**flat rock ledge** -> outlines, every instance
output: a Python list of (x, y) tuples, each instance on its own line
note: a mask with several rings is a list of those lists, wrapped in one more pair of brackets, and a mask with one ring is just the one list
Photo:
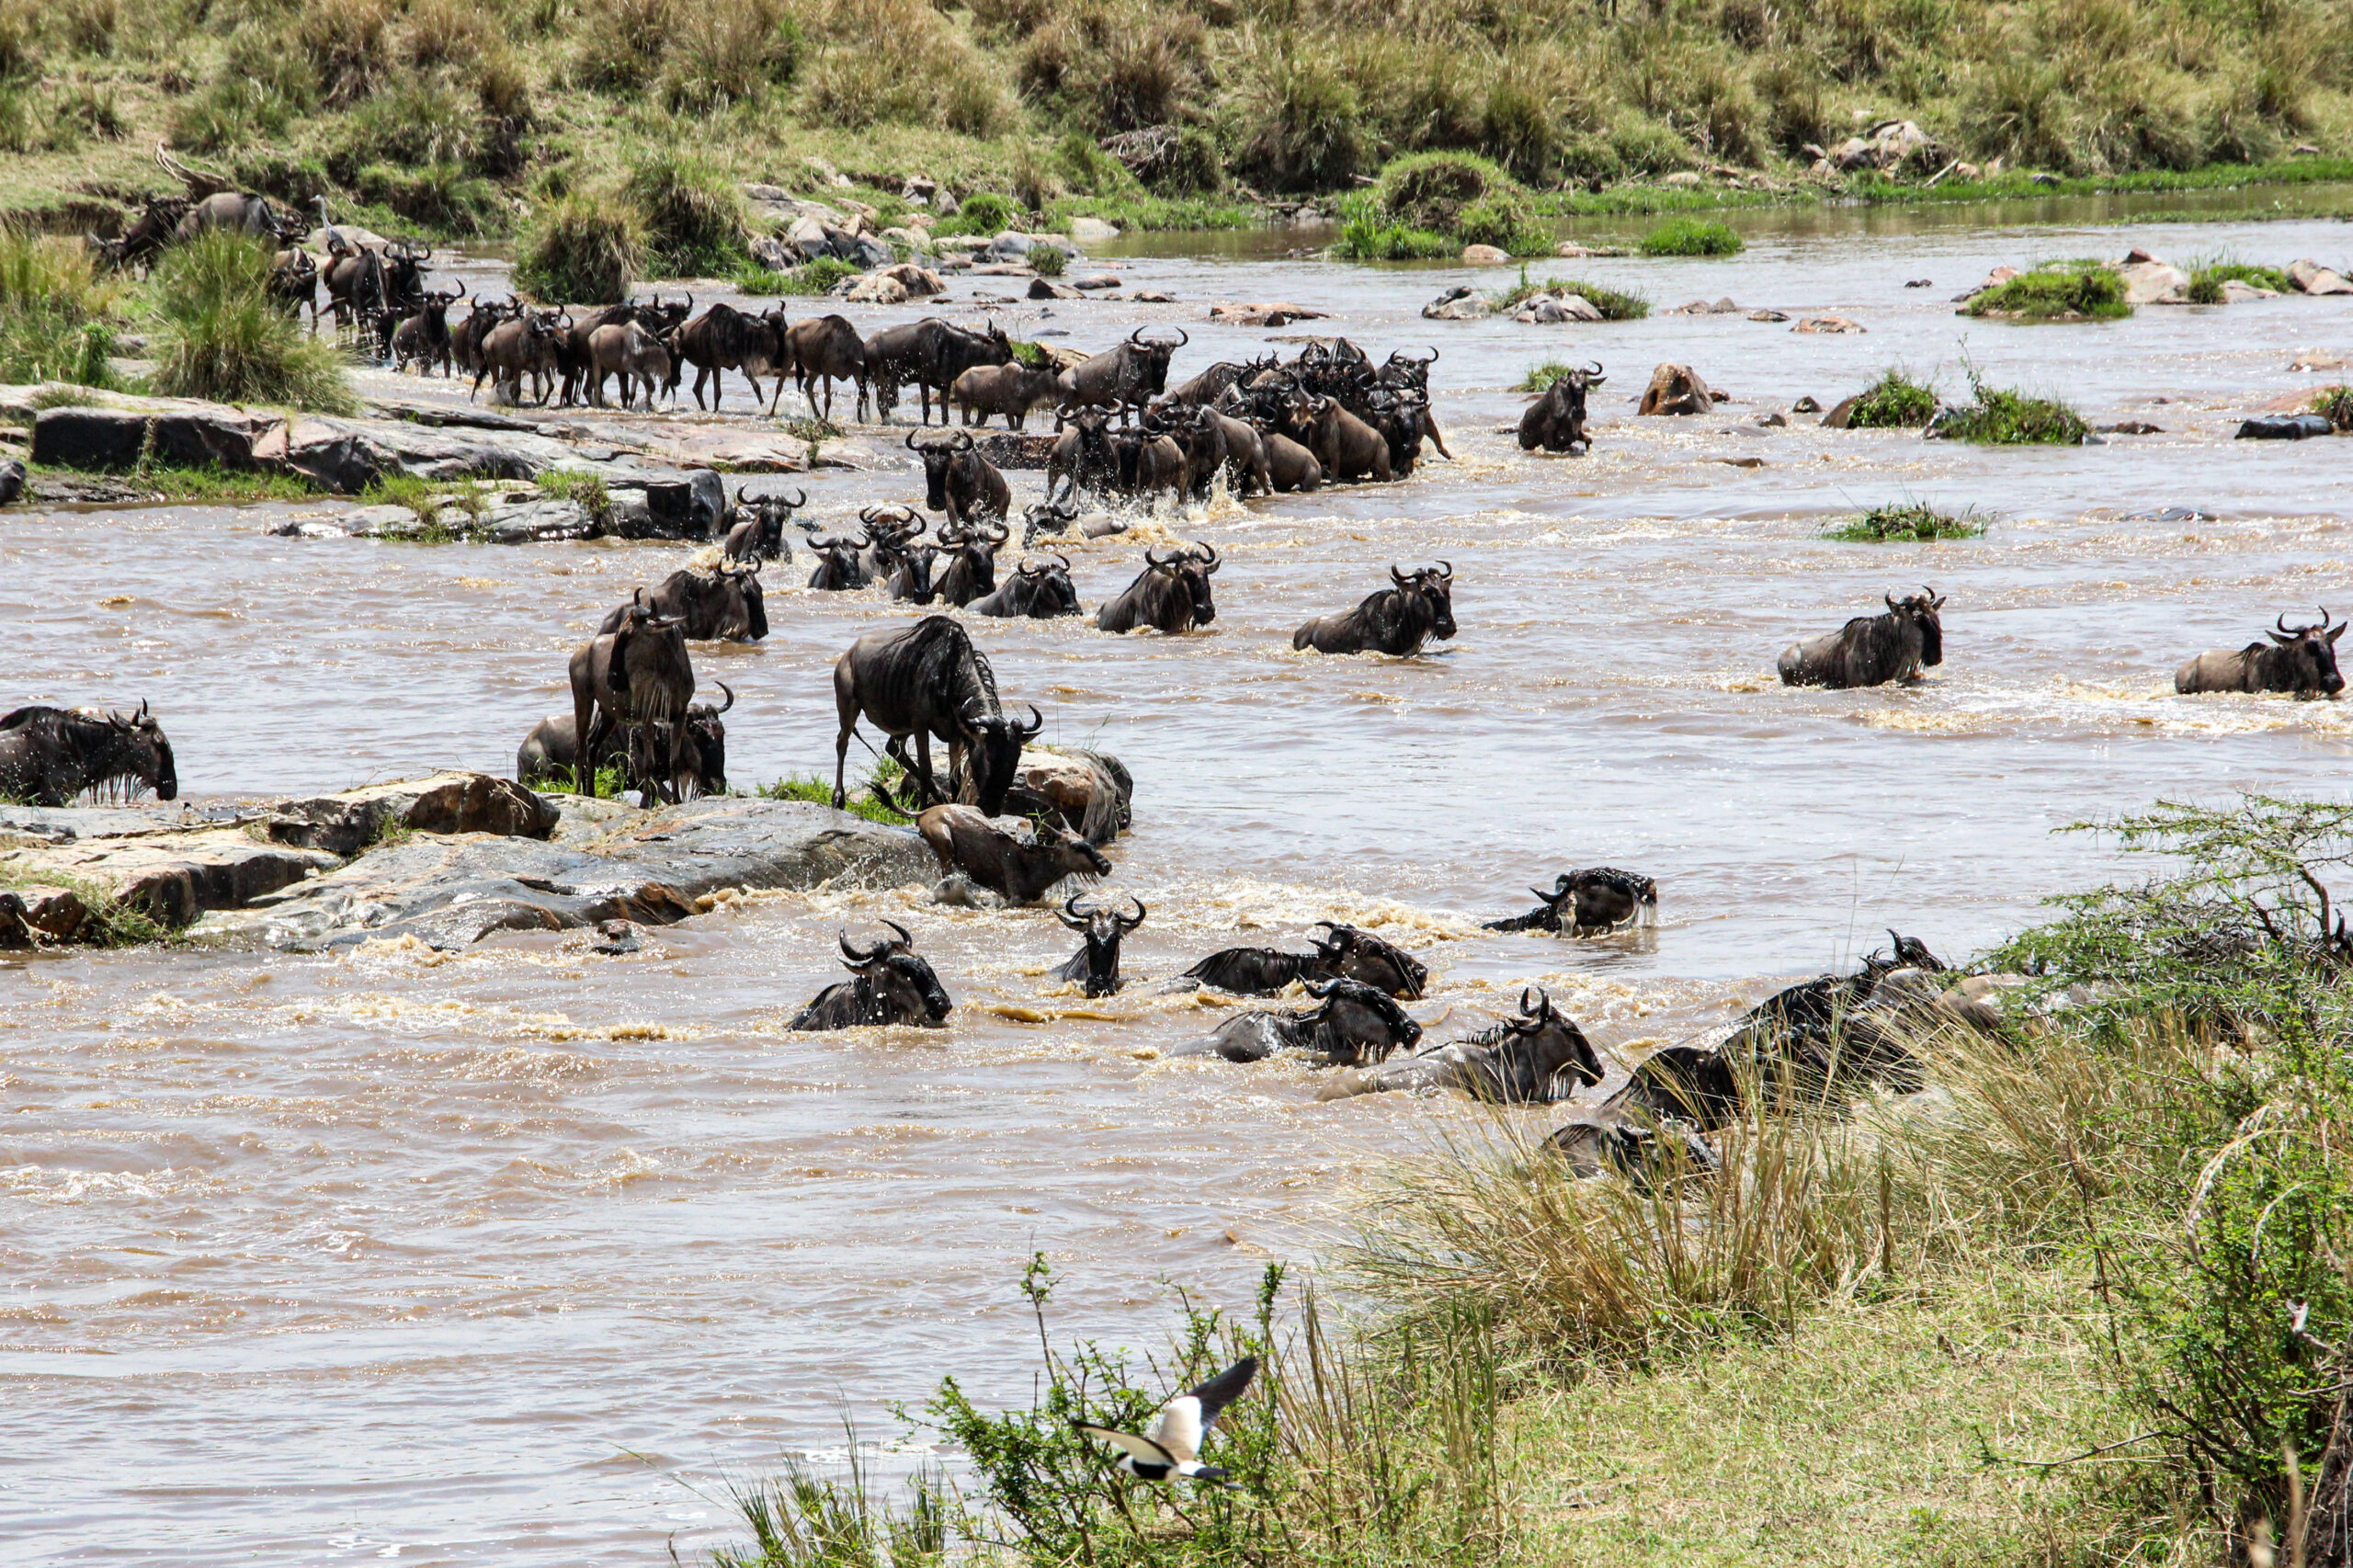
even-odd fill
[(883, 888), (929, 881), (933, 860), (916, 835), (808, 802), (715, 796), (647, 812), (620, 802), (539, 795), (508, 780), (470, 772), (448, 772), (345, 792), (252, 805), (36, 808), (0, 806), (0, 882), (25, 899), (29, 925), (55, 941), (88, 937), (92, 903), (111, 899), (199, 941), (310, 952), (410, 935), (439, 949), (464, 948), (498, 930), (566, 930), (614, 918), (662, 925), (702, 912), (722, 889), (809, 889), (830, 881)]

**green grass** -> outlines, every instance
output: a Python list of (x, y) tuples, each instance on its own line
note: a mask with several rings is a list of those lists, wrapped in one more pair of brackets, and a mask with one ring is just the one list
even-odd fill
[(1496, 300), (1496, 309), (1506, 312), (1538, 294), (1577, 294), (1597, 308), (1607, 321), (1640, 320), (1647, 316), (1651, 309), (1650, 300), (1640, 294), (1617, 290), (1587, 280), (1553, 278), (1540, 283), (1530, 280), (1524, 267), (1518, 281)]
[(99, 278), (78, 238), (33, 234), (0, 225), (0, 380), (17, 384), (52, 381), (105, 388), (117, 383), (107, 361), (114, 345), (116, 313), (126, 289), (118, 281)]
[(2310, 403), (2312, 411), (2326, 415), (2338, 431), (2353, 430), (2353, 387), (2340, 385), (2320, 389), (2313, 394)]
[(1651, 229), (1640, 241), (1640, 248), (1644, 255), (1655, 257), (1675, 256), (1721, 256), (1739, 254), (1745, 246), (1738, 233), (1721, 220), (1680, 217), (1673, 218)]
[(2223, 284), (2234, 280), (2283, 294), (2292, 291), (2289, 278), (2281, 269), (2239, 263), (2219, 262), (2191, 267), (2191, 278), (2184, 292), (2191, 303), (2218, 305), (2226, 300)]
[(1956, 514), (1940, 512), (1920, 502), (1877, 506), (1825, 534), (1824, 538), (1847, 542), (1920, 542), (1972, 538), (1984, 535), (1988, 525), (1974, 510)]
[(1546, 360), (1532, 367), (1512, 389), (1520, 392), (1540, 393), (1549, 389), (1553, 382), (1577, 368), (1558, 360)]
[(646, 278), (730, 276), (747, 262), (745, 205), (734, 177), (709, 159), (676, 148), (654, 148), (639, 154), (631, 164), (617, 195), (636, 214)]
[(2063, 401), (2029, 395), (2015, 389), (1989, 389), (1972, 368), (1971, 377), (1973, 403), (1944, 407), (1928, 428), (1932, 436), (1990, 445), (2080, 445), (2089, 431), (2088, 424)]
[[(895, 783), (898, 774), (897, 767), (884, 759), (866, 779), (850, 783), (844, 810), (867, 820), (888, 825), (904, 825), (909, 818), (874, 798), (871, 792), (875, 775), (887, 772), (886, 783)], [(813, 775), (799, 775), (783, 778), (756, 790), (759, 798), (805, 801), (831, 807), (833, 797), (832, 780)]]
[(1387, 165), (1371, 188), (1349, 196), (1341, 202), (1342, 234), (1332, 254), (1340, 259), (1381, 260), (1437, 259), (1450, 256), (1471, 244), (1491, 245), (1516, 256), (1542, 255), (1552, 249), (1549, 231), (1537, 221), (1530, 195), (1507, 171), (1486, 160), (1468, 153), (1430, 152), (1401, 157)]
[(1858, 398), (1847, 415), (1847, 428), (1915, 428), (1928, 425), (1939, 403), (1932, 387), (1911, 380), (1899, 369), (1891, 368)]
[(311, 336), (267, 297), (270, 253), (244, 236), (217, 232), (173, 247), (155, 267), (153, 294), (160, 325), (152, 390), (163, 394), (243, 404), (257, 403), (332, 414), (355, 413), (358, 403), (348, 384), (346, 358), (331, 339)]
[(135, 903), (119, 899), (107, 887), (88, 878), (45, 869), (0, 863), (0, 889), (20, 889), (38, 886), (61, 888), (73, 893), (84, 907), (87, 918), (73, 940), (81, 945), (112, 949), (160, 944), (175, 940), (176, 930)]
[(733, 272), (732, 282), (741, 292), (756, 297), (820, 297), (825, 295), (843, 278), (862, 276), (860, 267), (832, 256), (823, 256), (781, 274), (750, 263)]
[[(129, 471), (101, 475), (104, 489), (109, 494), (125, 493), (142, 502), (168, 505), (235, 505), (310, 500), (328, 493), (309, 481), (290, 474), (226, 470), (216, 465), (184, 467), (143, 463)], [(60, 481), (60, 489), (70, 492), (77, 483), (86, 484), (92, 476), (85, 472), (39, 465), (28, 468), (33, 487), (38, 490), (44, 476)]]
[(643, 264), (640, 235), (634, 214), (612, 202), (574, 194), (540, 210), (527, 226), (518, 244), (513, 278), (517, 290), (543, 304), (605, 304), (620, 302)]
[(2096, 261), (2047, 261), (1972, 296), (1961, 308), (1961, 314), (2033, 322), (2113, 321), (2132, 315), (2132, 308), (2126, 301), (2124, 280), (2112, 267)]
[(593, 518), (609, 522), (611, 512), (610, 498), (603, 476), (574, 470), (549, 469), (535, 476), (534, 483), (540, 494), (551, 500), (576, 501)]

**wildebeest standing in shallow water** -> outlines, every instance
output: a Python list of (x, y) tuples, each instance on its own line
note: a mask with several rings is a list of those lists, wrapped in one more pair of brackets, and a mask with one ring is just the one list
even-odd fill
[[(1552, 892), (1531, 888), (1542, 906), (1523, 915), (1485, 923), (1484, 929), (1502, 931), (1544, 930), (1557, 935), (1565, 929), (1575, 936), (1609, 931), (1636, 918), (1654, 919), (1657, 901), (1654, 880), (1610, 867), (1594, 867), (1561, 873)], [(1569, 916), (1564, 924), (1562, 908), (1568, 906)]]
[[(631, 776), (640, 781), (642, 805), (651, 808), (657, 797), (677, 801), (694, 766), (684, 721), (697, 683), (679, 619), (653, 614), (642, 587), (623, 608), (613, 633), (600, 633), (573, 652), (568, 667), (574, 713), (574, 731), (586, 756), (599, 756), (607, 730), (616, 724), (627, 726), (632, 738)], [(593, 798), (597, 791), (595, 769), (588, 768), (580, 780)]]
[(1423, 568), (1407, 577), (1392, 565), (1392, 587), (1370, 595), (1352, 610), (1340, 615), (1316, 618), (1302, 625), (1294, 634), (1292, 648), (1335, 654), (1351, 654), (1370, 651), (1396, 656), (1417, 654), (1427, 639), (1450, 640), (1456, 633), (1450, 598), (1452, 574), (1450, 563), (1441, 561), (1436, 568)]
[(1084, 838), (1059, 828), (1040, 828), (1036, 842), (1027, 842), (1001, 829), (973, 807), (953, 802), (924, 809), (915, 820), (918, 832), (934, 853), (943, 873), (959, 872), (1017, 906), (1032, 905), (1050, 888), (1072, 874), (1107, 875), (1111, 867), (1097, 848)]
[(1592, 442), (1586, 428), (1586, 392), (1606, 381), (1601, 365), (1597, 361), (1585, 369), (1569, 369), (1555, 379), (1520, 417), (1517, 440), (1523, 450), (1541, 449), (1556, 453), (1591, 450)]
[(2273, 646), (2253, 642), (2238, 651), (2218, 650), (2201, 653), (2182, 665), (2176, 675), (2177, 693), (2292, 691), (2301, 699), (2336, 697), (2345, 686), (2336, 663), (2335, 645), (2346, 629), (2346, 622), (2329, 628), (2329, 612), (2323, 607), (2319, 621), (2307, 626), (2290, 628), (2281, 615), (2268, 634)]
[[(1025, 743), (1042, 731), (1042, 718), (1033, 705), (1029, 725), (1008, 719), (1002, 710), (993, 668), (955, 619), (930, 615), (909, 629), (865, 633), (834, 665), (834, 685), (839, 720), (835, 806), (846, 801), (844, 777), (848, 744), (862, 716), (889, 736), (886, 750), (907, 772), (920, 801), (940, 803), (949, 796), (931, 773), (929, 744), (936, 737), (950, 746), (950, 778), (959, 778), (970, 767), (969, 793), (985, 817), (1001, 812)], [(909, 756), (904, 743), (913, 736), (915, 755)]]
[[(685, 793), (720, 795), (726, 793), (724, 713), (734, 704), (733, 693), (722, 681), (715, 683), (726, 698), (722, 704), (690, 703), (686, 714), (689, 769), (680, 787)], [(543, 718), (517, 749), (516, 778), (522, 784), (557, 783), (576, 777), (578, 748), (574, 715), (565, 712)], [(608, 727), (595, 764), (628, 769), (636, 737), (630, 726)], [(632, 787), (643, 788), (643, 780), (632, 780)]]
[(1236, 1015), (1221, 1025), (1207, 1040), (1171, 1055), (1217, 1054), (1233, 1062), (1258, 1062), (1281, 1050), (1303, 1052), (1318, 1065), (1361, 1065), (1380, 1062), (1395, 1051), (1418, 1044), (1422, 1028), (1387, 994), (1371, 985), (1338, 977), (1306, 984), (1320, 1005), (1312, 1010), (1286, 1014), (1255, 1010)]
[(1057, 915), (1066, 926), (1083, 935), (1082, 946), (1073, 958), (1051, 971), (1056, 978), (1080, 983), (1085, 996), (1100, 997), (1116, 994), (1125, 983), (1120, 971), (1120, 947), (1124, 936), (1142, 925), (1148, 911), (1141, 900), (1131, 898), (1136, 912), (1131, 916), (1115, 910), (1080, 905), (1077, 894), (1072, 894)]
[(1886, 613), (1852, 619), (1838, 631), (1806, 640), (1786, 649), (1778, 662), (1779, 677), (1784, 685), (1851, 688), (1917, 680), (1923, 668), (1941, 663), (1941, 632), (1938, 613), (1944, 599), (1927, 589), (1899, 601), (1885, 595)]
[(63, 806), (85, 791), (110, 787), (145, 787), (164, 801), (176, 799), (178, 786), (171, 744), (143, 700), (133, 714), (28, 705), (0, 718), (0, 796), (48, 807)]
[(928, 962), (913, 951), (912, 937), (903, 926), (885, 920), (897, 936), (861, 951), (847, 941), (846, 932), (836, 938), (854, 979), (827, 986), (799, 1013), (789, 1026), (792, 1030), (819, 1031), (858, 1027), (909, 1024), (938, 1028), (953, 1007)]

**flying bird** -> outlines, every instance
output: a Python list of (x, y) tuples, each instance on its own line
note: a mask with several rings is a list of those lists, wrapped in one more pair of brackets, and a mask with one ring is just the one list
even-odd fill
[(1140, 1436), (1074, 1421), (1077, 1431), (1123, 1450), (1115, 1467), (1145, 1481), (1165, 1481), (1175, 1476), (1232, 1487), (1223, 1468), (1199, 1463), (1199, 1450), (1218, 1414), (1246, 1390), (1258, 1368), (1256, 1356), (1245, 1357), (1194, 1390), (1166, 1402), (1148, 1435)]

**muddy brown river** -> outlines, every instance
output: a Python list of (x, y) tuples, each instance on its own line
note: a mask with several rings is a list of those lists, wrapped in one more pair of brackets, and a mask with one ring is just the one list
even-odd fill
[[(2241, 415), (2321, 378), (2287, 369), (2304, 349), (2353, 354), (2353, 301), (2297, 297), (2063, 328), (1967, 322), (1949, 301), (1995, 265), (2082, 254), (2346, 262), (2353, 231), (2335, 222), (2025, 228), (1818, 215), (1742, 218), (1753, 246), (1729, 261), (1580, 260), (1556, 268), (1651, 296), (1852, 316), (1866, 335), (1815, 336), (1729, 314), (1571, 328), (1423, 323), (1418, 307), (1472, 272), (1283, 260), (1279, 236), (1154, 242), (1121, 269), (1179, 304), (1020, 306), (1022, 328), (1101, 344), (1148, 320), (1188, 326), (1176, 376), (1286, 335), (1208, 326), (1210, 301), (1287, 299), (1375, 349), (1436, 344), (1438, 413), (1456, 453), (1403, 483), (1194, 509), (1069, 551), (1088, 608), (1127, 582), (1144, 542), (1203, 539), (1225, 553), (1211, 630), (1114, 639), (1083, 623), (976, 622), (1009, 701), (1040, 705), (1050, 740), (1116, 752), (1136, 777), (1135, 826), (1104, 886), (1151, 904), (1127, 971), (1160, 978), (1219, 946), (1294, 942), (1314, 919), (1353, 919), (1415, 949), (1433, 968), (1429, 1040), (1467, 1033), (1540, 982), (1608, 1049), (1707, 1037), (1772, 985), (1855, 959), (1893, 925), (1960, 960), (2033, 917), (2042, 897), (2117, 869), (2107, 845), (2053, 828), (2151, 801), (2260, 789), (2340, 795), (2353, 733), (2346, 704), (2172, 694), (2176, 664), (2321, 605), (2353, 610), (2346, 480), (2353, 441), (2231, 442)], [(952, 1371), (984, 1398), (1026, 1399), (1034, 1351), (1015, 1285), (1033, 1249), (1061, 1272), (1060, 1324), (1142, 1346), (1159, 1344), (1176, 1287), (1238, 1304), (1268, 1257), (1309, 1258), (1400, 1157), (1480, 1112), (1398, 1096), (1320, 1104), (1306, 1069), (1158, 1059), (1222, 1016), (1180, 994), (1083, 1004), (1043, 974), (1075, 941), (1044, 915), (941, 908), (907, 890), (755, 895), (598, 959), (577, 935), (499, 937), (456, 955), (391, 942), (324, 957), (181, 950), (49, 955), (0, 966), (0, 1532), (11, 1562), (656, 1564), (722, 1537), (718, 1478), (901, 1429), (885, 1412)], [(153, 703), (189, 795), (324, 790), (449, 765), (505, 772), (529, 725), (564, 704), (564, 657), (610, 604), (681, 563), (687, 546), (605, 542), (510, 549), (273, 538), (286, 508), (12, 511), (0, 525), (0, 613), (11, 629), (7, 701)], [(698, 670), (735, 687), (728, 771), (738, 788), (832, 767), (831, 660), (860, 631), (905, 618), (876, 595), (809, 594), (805, 555), (770, 588), (765, 644), (697, 647)], [(2002, 451), (1754, 421), (1809, 393), (1826, 405), (1895, 363), (1961, 391), (1965, 368), (2165, 431), (2080, 449)], [(886, 915), (910, 926), (958, 1004), (950, 1028), (794, 1036), (782, 1026), (837, 970), (833, 939)], [(1788, 691), (1772, 676), (1779, 649), (1923, 582), (1945, 594), (1946, 663), (1913, 689)], [(1414, 661), (1294, 654), (1291, 629), (1382, 585), (1386, 565), (1444, 558), (1455, 565), (1458, 639)], [(1601, 862), (1643, 870), (1663, 888), (1656, 930), (1581, 944), (1477, 930), (1561, 869)], [(1606, 362), (1591, 458), (1529, 459), (1502, 432), (1522, 404), (1508, 384), (1548, 356)], [(1842, 513), (1907, 497), (1990, 515), (1983, 539), (1864, 547), (1820, 538)], [(1710, 418), (1636, 420), (1630, 402), (1660, 359), (1687, 361), (1735, 397)], [(900, 466), (809, 483), (822, 515), (919, 495), (919, 474)]]

